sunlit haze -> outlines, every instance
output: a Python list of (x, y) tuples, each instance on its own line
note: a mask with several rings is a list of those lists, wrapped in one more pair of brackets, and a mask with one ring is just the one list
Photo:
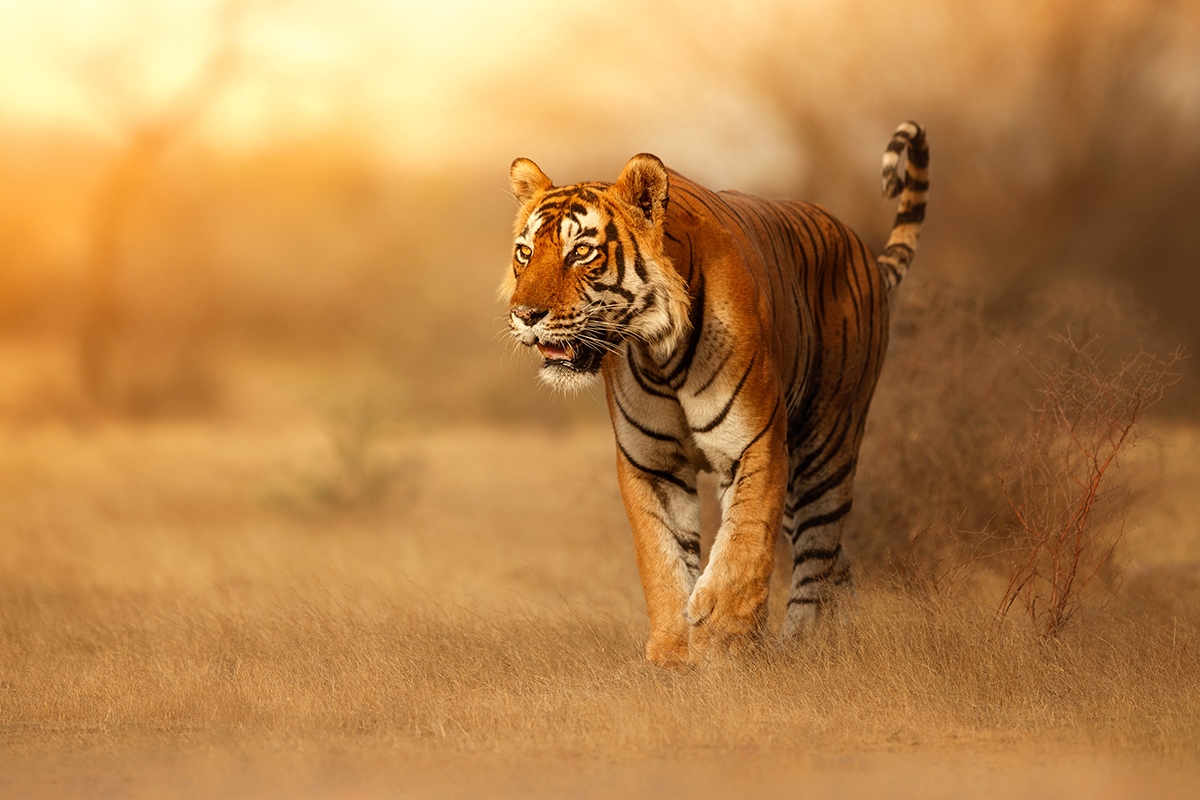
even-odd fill
[[(454, 98), (476, 77), (513, 53), (517, 31), (536, 35), (553, 4), (516, 0), (501, 4), (468, 0), (435, 3), (358, 0), (338, 4), (273, 0), (247, 4), (231, 32), (240, 60), (237, 71), (204, 124), (213, 136), (230, 144), (248, 144), (287, 130), (294, 133), (369, 119), (394, 127), (388, 134), (428, 146), (443, 139)], [(19, 1), (0, 4), (0, 112), (9, 126), (83, 130), (100, 135), (113, 134), (112, 104), (123, 103), (131, 114), (153, 115), (189, 84), (216, 43), (218, 14), (224, 5), (217, 0), (134, 1), (119, 3), (90, 0), (62, 0), (36, 4)]]
[[(258, 149), (277, 139), (294, 140), (333, 133), (371, 141), (389, 160), (414, 167), (510, 160), (513, 149), (547, 144), (535, 131), (548, 117), (564, 127), (613, 126), (635, 149), (670, 148), (696, 164), (711, 163), (712, 144), (745, 140), (753, 144), (715, 174), (734, 180), (778, 181), (796, 170), (796, 156), (780, 140), (776, 122), (736, 85), (674, 70), (681, 44), (661, 38), (670, 14), (649, 11), (642, 30), (621, 31), (616, 20), (634, 10), (622, 4), (574, 5), (533, 0), (428, 2), (265, 0), (234, 5), (213, 0), (61, 0), (36, 4), (18, 1), (0, 3), (0, 123), (14, 133), (66, 133), (117, 142), (132, 123), (162, 115), (195, 82), (207, 58), (224, 43), (236, 54), (236, 63), (192, 133), (210, 145), (235, 150)], [(719, 4), (700, 7), (699, 15), (734, 21), (728, 41), (741, 47), (763, 32), (748, 14)], [(223, 8), (241, 10), (227, 30), (218, 26)]]

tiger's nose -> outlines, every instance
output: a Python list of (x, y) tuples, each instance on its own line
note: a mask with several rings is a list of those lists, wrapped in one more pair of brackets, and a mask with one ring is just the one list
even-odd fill
[(511, 309), (511, 313), (527, 325), (531, 327), (546, 316), (549, 310), (521, 305)]

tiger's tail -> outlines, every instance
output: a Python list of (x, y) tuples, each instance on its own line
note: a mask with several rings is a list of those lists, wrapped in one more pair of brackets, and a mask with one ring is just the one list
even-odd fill
[[(929, 154), (925, 130), (915, 122), (909, 121), (898, 126), (887, 146), (882, 162), (883, 195), (886, 199), (900, 197), (897, 215), (890, 235), (884, 250), (877, 260), (887, 288), (892, 289), (901, 281), (910, 266), (916, 250), (920, 229), (924, 219), (929, 185)], [(897, 175), (901, 152), (906, 152), (907, 158), (906, 170), (903, 179)]]

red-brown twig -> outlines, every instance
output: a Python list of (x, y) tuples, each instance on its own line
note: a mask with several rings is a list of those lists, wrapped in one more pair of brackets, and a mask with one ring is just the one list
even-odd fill
[(1178, 377), (1174, 370), (1179, 354), (1163, 359), (1140, 351), (1109, 368), (1094, 342), (1080, 343), (1064, 337), (1071, 356), (1068, 362), (1048, 365), (1025, 361), (1041, 383), (1041, 403), (1032, 437), (1015, 451), (1009, 465), (1000, 472), (1001, 485), (1014, 516), (1014, 547), (1007, 556), (1009, 579), (997, 613), (1004, 618), (1019, 600), (1031, 622), (1045, 636), (1056, 636), (1077, 612), (1086, 591), (1113, 554), (1123, 533), (1124, 509), (1119, 503), (1108, 502), (1113, 491), (1112, 475), (1122, 453), (1134, 442), (1134, 427), (1144, 412)]

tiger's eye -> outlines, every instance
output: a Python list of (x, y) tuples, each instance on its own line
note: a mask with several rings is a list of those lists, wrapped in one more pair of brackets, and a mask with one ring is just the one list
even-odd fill
[(522, 245), (518, 245), (516, 249), (516, 254), (518, 261), (525, 262), (529, 260), (532, 254), (532, 250), (528, 246)]
[(585, 244), (578, 244), (575, 249), (575, 255), (580, 258), (588, 256), (593, 250), (592, 246)]

